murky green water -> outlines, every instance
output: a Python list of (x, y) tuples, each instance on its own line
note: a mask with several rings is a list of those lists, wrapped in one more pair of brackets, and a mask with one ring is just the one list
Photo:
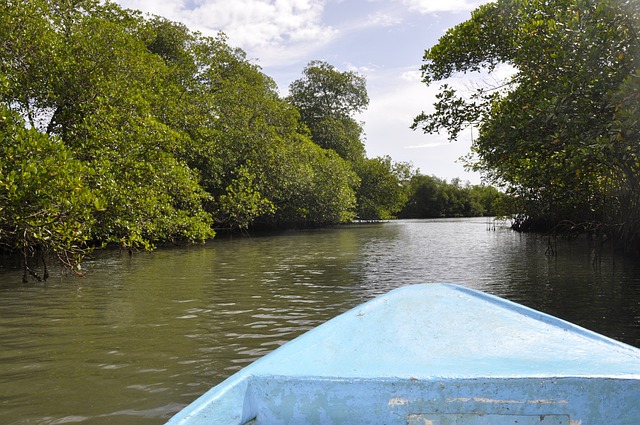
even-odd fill
[(640, 266), (605, 253), (600, 267), (592, 267), (593, 249), (585, 242), (560, 245), (557, 260), (546, 257), (547, 241), (531, 235), (521, 235), (504, 228), (489, 231), (486, 219), (405, 221), (353, 226), (251, 238), (221, 239), (203, 246), (160, 250), (131, 256), (105, 252), (89, 264), (91, 271), (85, 279), (56, 274), (46, 283), (21, 284), (21, 272), (8, 264), (0, 267), (0, 424), (161, 424), (190, 401), (237, 370), (299, 334), (360, 303), (393, 288), (410, 284), (446, 281), (484, 290), (550, 313), (640, 347)]

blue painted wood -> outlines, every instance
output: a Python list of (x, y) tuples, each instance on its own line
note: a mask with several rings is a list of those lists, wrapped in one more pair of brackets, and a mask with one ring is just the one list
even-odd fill
[(461, 425), (502, 424), (632, 425), (640, 423), (640, 350), (542, 313), (503, 299), (456, 285), (430, 284), (407, 286), (390, 292), (351, 310), (304, 334), (250, 365), (206, 393), (171, 419), (170, 425), (237, 424), (251, 423), (262, 424), (404, 424)]

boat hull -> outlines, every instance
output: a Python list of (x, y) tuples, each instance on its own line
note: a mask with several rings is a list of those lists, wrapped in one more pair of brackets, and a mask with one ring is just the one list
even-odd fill
[(564, 424), (571, 425), (640, 424), (640, 350), (607, 338), (558, 319), (496, 297), (454, 285), (434, 284), (400, 288), (339, 316), (283, 346), (247, 367), (212, 389), (172, 418), (169, 424), (203, 425), (208, 424), (410, 424), (443, 425)]

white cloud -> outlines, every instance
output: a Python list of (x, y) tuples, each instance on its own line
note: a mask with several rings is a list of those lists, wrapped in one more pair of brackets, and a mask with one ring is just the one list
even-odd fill
[(374, 73), (376, 72), (376, 67), (372, 66), (356, 66), (350, 63), (349, 62), (346, 66), (347, 71), (355, 72), (355, 73), (366, 76), (370, 76)]
[(326, 1), (312, 0), (192, 0), (166, 0), (162, 1), (144, 0), (116, 0), (119, 4), (125, 7), (163, 16), (168, 19), (181, 22), (191, 29), (199, 31), (206, 35), (214, 35), (220, 31), (226, 32), (232, 46), (240, 47), (249, 52), (260, 52), (260, 65), (282, 64), (293, 61), (300, 56), (318, 49), (332, 41), (337, 36), (337, 30), (321, 22)]
[(421, 71), (417, 70), (412, 70), (410, 71), (406, 71), (401, 73), (400, 78), (401, 79), (407, 82), (413, 83), (422, 81), (422, 76)]
[(380, 10), (375, 13), (368, 16), (365, 26), (380, 27), (391, 27), (402, 24), (403, 20), (400, 16), (390, 13), (387, 11)]
[(183, 8), (183, 0), (167, 0), (163, 1), (147, 0), (115, 0), (114, 2), (125, 8), (132, 9), (165, 17), (169, 19), (178, 20), (173, 18), (178, 16)]
[(414, 149), (433, 148), (448, 145), (448, 142), (428, 142), (430, 143), (426, 143), (418, 145), (414, 145), (404, 146), (405, 149)]
[(478, 6), (487, 2), (486, 0), (482, 1), (475, 0), (445, 0), (447, 1), (439, 0), (397, 0), (411, 10), (424, 14), (429, 14), (443, 12), (458, 12), (471, 11), (477, 8)]

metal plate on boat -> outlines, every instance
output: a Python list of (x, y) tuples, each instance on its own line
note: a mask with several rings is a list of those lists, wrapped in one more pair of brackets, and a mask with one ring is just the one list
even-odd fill
[(410, 414), (408, 417), (407, 425), (571, 425), (569, 416), (565, 415), (504, 415), (482, 414)]

